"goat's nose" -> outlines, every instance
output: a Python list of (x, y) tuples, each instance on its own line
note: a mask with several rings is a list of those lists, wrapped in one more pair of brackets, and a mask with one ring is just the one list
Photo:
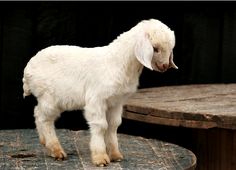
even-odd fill
[(167, 70), (169, 68), (169, 64), (164, 64), (162, 65), (163, 69), (163, 70)]

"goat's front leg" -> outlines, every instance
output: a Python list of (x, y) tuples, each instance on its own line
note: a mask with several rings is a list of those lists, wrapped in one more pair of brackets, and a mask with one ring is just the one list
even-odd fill
[(117, 134), (117, 130), (122, 121), (123, 104), (119, 104), (119, 105), (109, 108), (106, 115), (107, 117), (108, 124), (108, 128), (105, 135), (105, 140), (107, 148), (107, 152), (109, 155), (111, 161), (120, 161), (123, 159), (123, 155), (120, 153), (118, 143)]
[(91, 102), (85, 106), (85, 117), (90, 128), (90, 136), (91, 134), (90, 144), (91, 156), (93, 164), (97, 165), (98, 166), (105, 166), (110, 163), (110, 160), (106, 152), (106, 147), (104, 139), (104, 136), (106, 132), (108, 126), (106, 118), (106, 104), (98, 101), (94, 102)]

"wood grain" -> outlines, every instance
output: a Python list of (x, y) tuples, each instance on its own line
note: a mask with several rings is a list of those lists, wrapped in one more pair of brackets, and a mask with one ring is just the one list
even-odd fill
[(198, 164), (196, 169), (199, 170), (235, 170), (236, 168), (236, 147), (235, 142), (236, 132), (235, 130), (225, 129), (214, 128), (210, 129), (193, 129), (192, 134), (192, 139), (189, 139), (189, 143), (190, 141), (192, 146), (188, 148), (193, 151), (196, 155), (198, 159)]
[(205, 85), (193, 85), (173, 86), (153, 88), (141, 89), (130, 98), (127, 102), (124, 108), (124, 112), (123, 117), (129, 119), (159, 124), (175, 126), (181, 126), (195, 128), (201, 128), (206, 129), (216, 127), (230, 129), (236, 129), (236, 84), (207, 84)]
[(68, 159), (64, 161), (57, 161), (47, 155), (47, 153), (39, 143), (36, 130), (24, 129), (26, 130), (0, 130), (0, 170), (17, 169), (38, 169), (63, 170), (65, 169), (70, 170), (79, 169), (83, 170), (104, 169), (122, 170), (123, 169), (135, 170), (140, 169), (187, 170), (193, 170), (196, 166), (196, 156), (190, 151), (177, 145), (157, 140), (123, 134), (119, 134), (120, 148), (125, 157), (124, 161), (109, 164), (109, 166), (102, 168), (95, 167), (91, 162), (89, 148), (89, 141), (90, 137), (88, 131), (71, 131), (63, 129), (57, 130), (57, 133), (64, 148), (68, 155)]

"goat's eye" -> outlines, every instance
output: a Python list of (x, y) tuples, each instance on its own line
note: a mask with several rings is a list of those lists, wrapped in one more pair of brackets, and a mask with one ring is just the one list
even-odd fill
[(154, 46), (154, 50), (157, 54), (159, 51), (159, 49), (155, 47)]

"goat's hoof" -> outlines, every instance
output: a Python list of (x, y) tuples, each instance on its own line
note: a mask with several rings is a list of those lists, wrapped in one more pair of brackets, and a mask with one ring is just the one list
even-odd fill
[(46, 142), (44, 137), (43, 137), (41, 138), (40, 139), (40, 143), (44, 146), (46, 146)]
[(56, 159), (54, 160), (62, 161), (66, 159), (68, 157), (64, 154), (62, 153), (54, 158)]
[(93, 154), (92, 157), (92, 161), (94, 165), (101, 167), (107, 166), (110, 162), (110, 159), (107, 154)]
[(51, 156), (55, 158), (55, 160), (65, 160), (67, 158), (67, 154), (61, 149), (56, 149), (58, 150), (54, 150), (51, 154)]
[(112, 154), (111, 152), (110, 159), (110, 160), (114, 162), (118, 162), (122, 161), (124, 157), (123, 156), (120, 152), (113, 152)]

